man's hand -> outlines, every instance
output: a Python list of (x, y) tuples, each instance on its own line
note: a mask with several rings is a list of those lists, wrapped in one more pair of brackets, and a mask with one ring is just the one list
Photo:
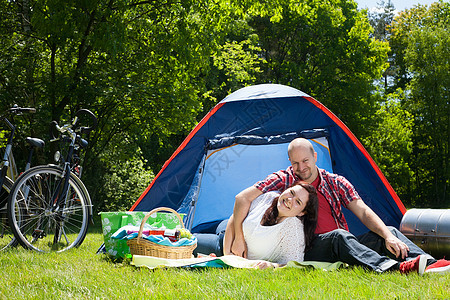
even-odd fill
[(393, 254), (398, 258), (400, 257), (404, 259), (408, 256), (409, 248), (406, 244), (401, 241), (396, 237), (393, 235), (391, 235), (385, 239), (386, 248)]
[(358, 199), (350, 202), (347, 206), (361, 221), (366, 227), (373, 232), (384, 238), (386, 247), (388, 250), (398, 258), (404, 259), (408, 256), (409, 248), (406, 244), (401, 241), (395, 236), (394, 236), (381, 219), (364, 203), (362, 199)]
[(239, 237), (235, 236), (235, 237), (232, 244), (231, 249), (232, 254), (243, 257), (243, 258), (247, 258), (247, 246), (243, 237)]

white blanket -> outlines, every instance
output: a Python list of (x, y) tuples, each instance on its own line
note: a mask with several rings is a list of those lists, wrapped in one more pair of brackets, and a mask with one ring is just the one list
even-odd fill
[[(147, 267), (151, 269), (155, 268), (166, 267), (220, 267), (249, 268), (255, 268), (257, 263), (262, 260), (251, 260), (236, 256), (230, 255), (218, 257), (210, 257), (210, 256), (198, 258), (182, 259), (168, 259), (148, 256), (134, 255), (131, 264), (137, 267)], [(348, 265), (342, 262), (329, 263), (325, 262), (307, 261), (300, 262), (290, 261), (285, 267), (295, 267), (299, 268), (310, 267), (317, 269), (327, 270), (328, 271), (335, 270), (342, 267), (347, 267)]]

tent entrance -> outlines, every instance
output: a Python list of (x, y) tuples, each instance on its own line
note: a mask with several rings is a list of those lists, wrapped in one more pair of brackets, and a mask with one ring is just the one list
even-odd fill
[(210, 231), (209, 227), (213, 227), (220, 221), (229, 217), (233, 211), (235, 197), (239, 192), (276, 171), (287, 168), (290, 164), (287, 153), (288, 144), (295, 138), (306, 134), (311, 141), (315, 150), (318, 154), (317, 166), (332, 172), (332, 164), (328, 142), (325, 130), (316, 130), (313, 135), (305, 133), (270, 137), (240, 136), (231, 140), (227, 138), (209, 141), (209, 145), (190, 190), (179, 211), (187, 214), (186, 219), (186, 226), (195, 232), (206, 232)]

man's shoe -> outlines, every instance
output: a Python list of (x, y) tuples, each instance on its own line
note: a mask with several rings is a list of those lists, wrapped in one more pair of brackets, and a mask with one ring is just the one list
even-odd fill
[(433, 273), (444, 274), (450, 272), (450, 261), (443, 259), (441, 259), (427, 267), (425, 270), (425, 273)]
[(427, 259), (424, 255), (420, 255), (414, 259), (407, 261), (401, 262), (399, 268), (400, 272), (403, 274), (407, 274), (411, 272), (417, 271), (420, 276), (424, 273), (426, 266)]

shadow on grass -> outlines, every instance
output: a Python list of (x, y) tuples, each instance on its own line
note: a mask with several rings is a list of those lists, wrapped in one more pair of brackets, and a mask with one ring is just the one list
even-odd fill
[(91, 233), (102, 234), (102, 229), (101, 220), (100, 216), (98, 216), (94, 215), (91, 222), (90, 222), (88, 230), (88, 233)]

